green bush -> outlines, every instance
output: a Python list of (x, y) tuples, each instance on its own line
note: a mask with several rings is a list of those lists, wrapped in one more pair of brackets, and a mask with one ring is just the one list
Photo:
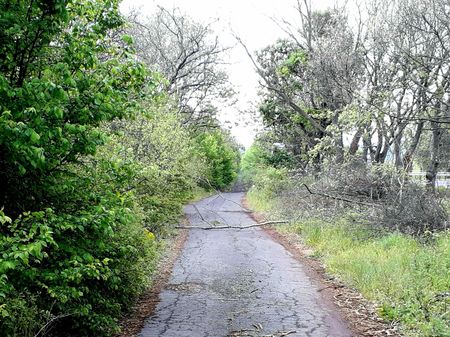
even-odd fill
[[(3, 253), (0, 263), (0, 268), (5, 278), (0, 291), (3, 295), (1, 331), (6, 336), (25, 336), (36, 333), (36, 322), (42, 326), (44, 321), (59, 316), (53, 328), (56, 332), (61, 324), (67, 333), (108, 335), (117, 330), (117, 321), (122, 311), (129, 307), (135, 297), (148, 285), (157, 252), (157, 243), (148, 236), (142, 225), (144, 214), (133, 193), (119, 193), (119, 187), (127, 185), (132, 163), (122, 163), (97, 157), (89, 166), (73, 165), (67, 169), (72, 171), (72, 179), (63, 179), (54, 187), (67, 206), (56, 211), (50, 208), (40, 212), (25, 213), (13, 221), (5, 221), (0, 247)], [(16, 309), (21, 307), (22, 327), (18, 326)], [(40, 308), (31, 311), (26, 308)]]
[(108, 145), (101, 150), (103, 157), (115, 152), (113, 148), (118, 148), (117, 159), (122, 162), (131, 160), (133, 164), (133, 173), (129, 180), (128, 184), (139, 200), (139, 203), (143, 209), (145, 226), (153, 232), (164, 234), (168, 230), (167, 225), (176, 223), (181, 215), (182, 205), (192, 198), (197, 182), (207, 175), (204, 160), (197, 153), (196, 144), (189, 133), (181, 124), (176, 114), (151, 104), (145, 104), (145, 115), (140, 115), (131, 121), (116, 121), (108, 127), (117, 133)]
[(259, 168), (253, 175), (253, 185), (249, 191), (247, 196), (252, 206), (259, 211), (266, 211), (273, 210), (276, 204), (275, 200), (278, 194), (282, 192), (290, 182), (287, 171), (287, 169), (283, 168), (266, 167), (264, 168)]
[(256, 180), (255, 178), (259, 170), (267, 166), (266, 160), (265, 162), (264, 158), (264, 154), (263, 149), (255, 144), (254, 144), (245, 151), (242, 157), (241, 164), (241, 171), (243, 182), (247, 185), (251, 185)]
[(236, 179), (239, 166), (239, 152), (236, 146), (234, 146), (230, 137), (221, 130), (213, 132), (204, 132), (199, 134), (196, 138), (198, 155), (204, 159), (207, 168), (205, 181), (203, 181), (202, 186), (219, 190), (229, 187)]
[(1, 311), (0, 336), (32, 336), (48, 322), (52, 320), (51, 331), (56, 335), (63, 329), (66, 335), (85, 335), (106, 336), (118, 330), (117, 320), (129, 308), (135, 298), (148, 286), (160, 252), (163, 239), (171, 229), (168, 225), (177, 222), (184, 203), (197, 193), (196, 183), (204, 172), (202, 159), (198, 157), (195, 142), (181, 125), (175, 115), (157, 109), (130, 121), (117, 121), (103, 127), (103, 134), (114, 128), (115, 133), (110, 135), (105, 145), (98, 147), (95, 155), (81, 157), (78, 163), (66, 164), (64, 169), (54, 173), (45, 194), (51, 206), (40, 212), (25, 213), (13, 221), (3, 214), (2, 220), (4, 224), (0, 238), (0, 248), (5, 253), (0, 259), (0, 269), (3, 273), (0, 284)]
[(129, 53), (127, 37), (119, 44), (111, 40), (111, 33), (121, 26), (123, 21), (118, 10), (118, 1), (70, 1), (0, 1), (0, 134), (0, 204), (2, 208), (0, 238), (0, 336), (33, 336), (50, 321), (52, 333), (58, 335), (59, 326), (69, 333), (107, 335), (117, 329), (117, 319), (130, 302), (148, 283), (149, 271), (154, 264), (157, 247), (143, 229), (143, 211), (134, 192), (128, 189), (138, 165), (132, 161), (119, 162), (113, 150), (112, 157), (92, 155), (108, 139), (99, 127), (102, 122), (131, 115), (135, 111), (137, 99), (145, 82), (151, 89), (154, 80), (146, 77), (147, 71)]
[(258, 139), (251, 147), (246, 150), (242, 157), (241, 164), (241, 171), (244, 184), (251, 185), (259, 180), (256, 178), (259, 171), (267, 167), (280, 168), (287, 168), (291, 167), (293, 160), (285, 149), (276, 147), (272, 144), (266, 144), (262, 139)]

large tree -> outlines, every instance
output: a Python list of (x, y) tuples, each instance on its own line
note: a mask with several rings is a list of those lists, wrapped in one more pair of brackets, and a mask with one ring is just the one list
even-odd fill
[(369, 14), (371, 19), (366, 27), (365, 53), (366, 83), (360, 90), (361, 108), (370, 118), (366, 115), (364, 157), (376, 162), (384, 162), (389, 154), (396, 166), (411, 169), (415, 153), (424, 131), (431, 130), (430, 154), (427, 177), (431, 186), (434, 184), (442, 150), (442, 137), (446, 134), (445, 127), (449, 121), (448, 105), (449, 101), (449, 75), (450, 67), (449, 60), (450, 33), (448, 22), (450, 8), (446, 1), (436, 0), (431, 1), (411, 0), (386, 1), (378, 0), (371, 3)]
[(129, 30), (135, 41), (138, 57), (151, 68), (163, 74), (166, 80), (165, 88), (169, 94), (176, 98), (177, 108), (182, 115), (185, 123), (190, 124), (202, 125), (209, 124), (210, 117), (215, 115), (217, 102), (223, 102), (230, 98), (233, 93), (228, 81), (228, 76), (223, 69), (225, 48), (219, 43), (218, 37), (214, 35), (211, 26), (198, 23), (182, 13), (177, 9), (169, 10), (159, 6), (158, 12), (147, 18), (141, 18), (135, 14), (130, 15), (131, 26)]
[(362, 71), (362, 55), (359, 48), (359, 35), (353, 33), (346, 17), (341, 9), (332, 9), (322, 12), (312, 11), (310, 3), (306, 0), (303, 4), (299, 2), (297, 8), (301, 23), (300, 27), (294, 27), (285, 22), (281, 23), (288, 34), (288, 38), (281, 40), (259, 52), (255, 58), (249, 53), (261, 79), (262, 95), (263, 100), (260, 110), (266, 123), (280, 134), (280, 141), (284, 142), (296, 155), (300, 155), (303, 162), (314, 162), (316, 167), (323, 160), (319, 152), (311, 152), (321, 140), (327, 137), (332, 138), (335, 160), (341, 163), (344, 157), (343, 132), (338, 119), (344, 108), (352, 102)]

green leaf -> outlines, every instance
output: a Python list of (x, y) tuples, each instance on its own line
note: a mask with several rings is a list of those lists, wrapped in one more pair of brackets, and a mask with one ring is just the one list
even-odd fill
[(4, 272), (10, 269), (14, 269), (16, 266), (16, 262), (12, 261), (1, 261), (0, 264), (0, 272)]
[(121, 38), (123, 42), (124, 42), (129, 45), (132, 45), (133, 43), (133, 38), (129, 35), (123, 35)]
[(19, 173), (22, 177), (26, 172), (27, 171), (23, 165), (20, 164), (18, 165)]
[(33, 130), (31, 130), (30, 135), (30, 139), (33, 144), (37, 143), (40, 139), (40, 135), (38, 133)]
[(57, 106), (54, 110), (54, 112), (55, 116), (59, 119), (62, 119), (64, 114), (64, 113), (63, 109), (62, 109), (58, 107)]

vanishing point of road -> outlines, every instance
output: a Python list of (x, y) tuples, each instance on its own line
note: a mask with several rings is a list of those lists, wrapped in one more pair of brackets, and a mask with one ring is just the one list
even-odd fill
[[(160, 294), (160, 301), (152, 316), (148, 318), (139, 337), (234, 337), (253, 336), (280, 337), (284, 336), (329, 337), (348, 337), (352, 336), (345, 323), (333, 307), (321, 297), (318, 286), (307, 276), (301, 263), (260, 228), (236, 229), (191, 229), (183, 251), (175, 264), (169, 281)], [(206, 199), (186, 207), (185, 212), (191, 226), (207, 227), (212, 226), (243, 226), (255, 223), (241, 203), (243, 193), (223, 193)]]

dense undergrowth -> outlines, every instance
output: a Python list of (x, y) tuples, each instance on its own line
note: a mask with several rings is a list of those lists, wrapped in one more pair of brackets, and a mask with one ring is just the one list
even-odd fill
[(133, 54), (131, 36), (120, 36), (120, 27), (125, 23), (118, 11), (118, 1), (0, 1), (0, 280), (0, 336), (16, 337), (61, 336), (109, 336), (118, 330), (120, 317), (128, 310), (137, 296), (149, 286), (167, 236), (171, 234), (185, 203), (208, 189), (225, 187), (233, 181), (239, 158), (237, 147), (226, 132), (219, 129), (194, 129), (183, 125), (168, 94), (160, 90), (163, 79), (138, 62)]
[[(290, 225), (277, 227), (279, 231), (298, 234), (300, 240), (314, 249), (314, 255), (322, 260), (327, 270), (337, 276), (348, 285), (357, 289), (367, 298), (375, 302), (382, 317), (388, 320), (399, 322), (405, 334), (412, 336), (450, 336), (450, 232), (445, 227), (446, 219), (436, 221), (443, 221), (438, 230), (431, 231), (425, 222), (419, 231), (411, 231), (411, 225), (419, 226), (414, 222), (410, 222), (417, 212), (426, 213), (430, 210), (422, 209), (423, 205), (417, 204), (415, 208), (407, 204), (408, 214), (399, 213), (396, 226), (382, 217), (386, 214), (392, 214), (391, 204), (384, 207), (382, 197), (374, 207), (353, 204), (317, 195), (311, 195), (302, 184), (307, 184), (313, 192), (328, 185), (328, 191), (333, 190), (331, 185), (323, 183), (327, 178), (288, 175), (288, 169), (273, 167), (259, 157), (259, 163), (252, 165), (254, 153), (261, 150), (252, 149), (249, 154), (244, 154), (242, 162), (245, 176), (252, 178), (246, 181), (252, 187), (248, 193), (248, 199), (252, 208), (276, 218), (287, 217), (293, 221)], [(443, 207), (432, 212), (446, 212), (445, 199), (437, 194), (433, 196), (437, 200), (443, 199), (443, 204), (427, 204), (428, 207)], [(350, 190), (352, 186), (347, 180), (346, 186)], [(360, 186), (353, 177), (354, 186)], [(340, 179), (333, 177), (333, 184)], [(389, 167), (384, 167), (383, 171), (390, 171)], [(382, 168), (377, 168), (379, 174)]]

